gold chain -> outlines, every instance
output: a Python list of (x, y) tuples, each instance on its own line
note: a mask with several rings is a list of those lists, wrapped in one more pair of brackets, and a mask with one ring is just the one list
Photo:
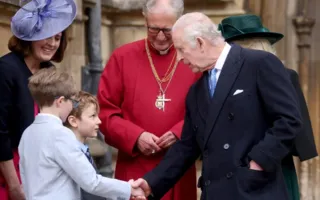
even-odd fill
[[(168, 74), (169, 70), (171, 73), (170, 69), (171, 70), (173, 65), (172, 65), (174, 60), (175, 60), (177, 52), (175, 50), (175, 53), (168, 68), (167, 69), (167, 70), (163, 78), (160, 81), (160, 78), (156, 72), (156, 77), (157, 81), (159, 81), (163, 83), (168, 81), (170, 77), (170, 74)], [(147, 44), (147, 39), (145, 39), (146, 45), (147, 45), (146, 47), (150, 54), (149, 46)], [(172, 43), (167, 50), (164, 51), (166, 51), (170, 49), (173, 45)], [(153, 46), (152, 43), (151, 45)], [(150, 56), (151, 58), (151, 53)], [(152, 59), (151, 60), (152, 62)]]
[[(171, 77), (174, 72), (173, 68), (175, 68), (177, 66), (178, 62), (175, 58), (176, 58), (176, 56), (177, 52), (176, 51), (167, 70), (163, 79), (160, 79), (160, 78), (154, 66), (154, 65), (150, 52), (150, 50), (147, 43), (147, 38), (145, 41), (145, 45), (149, 61), (152, 68), (152, 70), (154, 74), (154, 75), (157, 80), (158, 81), (164, 83), (162, 82), (167, 82)], [(172, 65), (174, 60), (176, 60), (175, 64), (172, 68)], [(171, 72), (168, 74), (169, 71)], [(170, 70), (171, 68), (172, 70), (171, 71)]]
[[(173, 70), (172, 70), (174, 66), (175, 65), (171, 65), (173, 64), (173, 60), (175, 60), (176, 56), (177, 53), (175, 51), (175, 53), (167, 70), (163, 78), (160, 80), (158, 80), (162, 83), (166, 82), (171, 78)], [(167, 73), (170, 72), (169, 74)]]
[[(164, 94), (166, 91), (172, 79), (178, 65), (178, 60), (176, 59), (175, 63), (172, 69), (169, 74), (162, 79), (161, 80), (157, 72), (152, 59), (149, 48), (147, 43), (147, 39), (145, 39), (145, 46), (147, 54), (152, 71), (157, 82), (159, 86), (162, 93)], [(170, 68), (171, 68), (173, 61), (176, 55), (176, 51), (175, 54), (167, 71), (166, 74), (168, 73)], [(166, 90), (163, 90), (162, 85), (162, 83), (166, 82), (169, 81), (165, 89)]]

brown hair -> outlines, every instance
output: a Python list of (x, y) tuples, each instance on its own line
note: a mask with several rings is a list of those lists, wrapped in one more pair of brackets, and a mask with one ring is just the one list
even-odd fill
[[(75, 98), (79, 103), (78, 106), (71, 111), (68, 117), (72, 115), (78, 119), (81, 119), (81, 114), (82, 116), (83, 111), (91, 105), (94, 105), (96, 109), (96, 112), (99, 113), (100, 108), (97, 100), (96, 97), (89, 93), (84, 91), (79, 91)], [(71, 126), (67, 117), (67, 119), (64, 124), (66, 126), (70, 128)]]
[[(8, 45), (9, 50), (16, 53), (23, 55), (25, 57), (30, 55), (31, 51), (31, 47), (32, 41), (28, 41), (22, 40), (13, 35), (9, 40)], [(51, 60), (55, 62), (60, 62), (62, 61), (64, 57), (64, 53), (66, 49), (67, 45), (67, 30), (64, 30), (62, 33), (60, 44), (60, 45), (56, 52), (52, 58)]]
[(65, 96), (65, 98), (69, 98), (75, 95), (77, 92), (74, 81), (71, 75), (65, 72), (59, 72), (56, 67), (52, 67), (48, 68), (44, 68), (39, 71), (29, 78), (29, 82), (28, 86), (32, 96), (37, 103), (40, 107), (47, 106), (51, 106), (57, 97)]

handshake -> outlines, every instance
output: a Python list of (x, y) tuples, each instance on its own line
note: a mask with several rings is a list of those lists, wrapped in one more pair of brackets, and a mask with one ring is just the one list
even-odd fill
[(128, 182), (131, 186), (131, 199), (138, 200), (146, 200), (147, 198), (151, 193), (151, 189), (149, 185), (144, 179), (140, 178), (135, 181), (132, 179)]

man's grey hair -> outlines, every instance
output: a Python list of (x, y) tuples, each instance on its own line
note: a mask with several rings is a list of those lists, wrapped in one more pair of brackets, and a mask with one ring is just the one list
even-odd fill
[[(184, 10), (184, 1), (182, 0), (145, 0), (145, 4), (143, 6), (143, 14), (146, 15), (149, 13), (171, 12), (173, 12), (178, 17), (179, 17), (183, 14)], [(158, 9), (161, 8), (163, 9)]]
[(202, 38), (207, 40), (211, 42), (212, 45), (216, 46), (220, 44), (224, 43), (224, 39), (217, 27), (217, 25), (213, 23), (211, 19), (204, 14), (202, 13), (196, 12), (192, 12), (194, 13), (189, 13), (184, 15), (179, 18), (175, 24), (172, 29), (174, 31), (178, 29), (183, 31), (183, 39), (188, 42), (192, 47), (196, 47), (197, 38), (201, 37)]

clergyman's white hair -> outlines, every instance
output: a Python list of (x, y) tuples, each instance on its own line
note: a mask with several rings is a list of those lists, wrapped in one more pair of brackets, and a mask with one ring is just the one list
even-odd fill
[(183, 39), (188, 42), (193, 47), (197, 46), (196, 45), (196, 40), (200, 37), (209, 41), (215, 46), (224, 43), (224, 39), (221, 34), (221, 32), (217, 29), (217, 25), (212, 22), (210, 18), (205, 15), (205, 14), (197, 12), (191, 12), (193, 13), (188, 13), (182, 16), (177, 20), (172, 29), (174, 31), (178, 29), (183, 29)]
[(143, 14), (146, 15), (149, 13), (150, 13), (171, 12), (177, 15), (177, 17), (179, 17), (183, 14), (184, 8), (184, 1), (182, 0), (145, 0), (145, 4), (143, 6)]

